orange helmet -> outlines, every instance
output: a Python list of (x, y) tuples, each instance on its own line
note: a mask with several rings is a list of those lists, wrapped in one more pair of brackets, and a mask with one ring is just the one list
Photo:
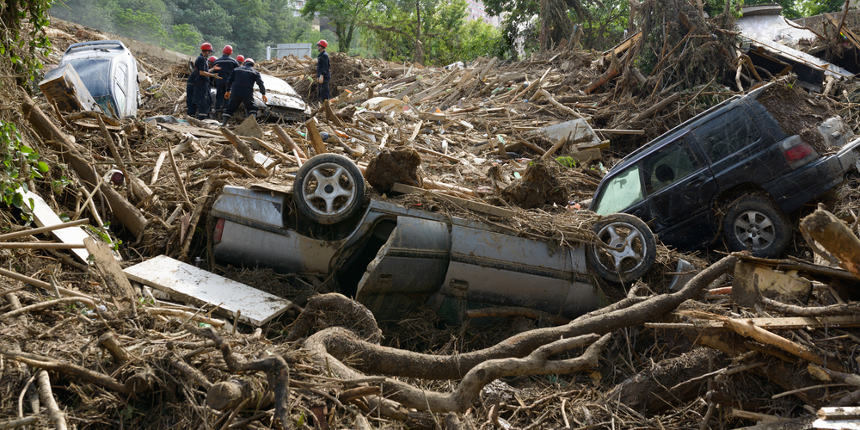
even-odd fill
[(202, 44), (200, 49), (202, 50), (200, 51), (213, 51), (212, 45), (211, 44), (207, 42)]
[(317, 45), (322, 47), (327, 48), (328, 44), (326, 40), (323, 39), (319, 41)]

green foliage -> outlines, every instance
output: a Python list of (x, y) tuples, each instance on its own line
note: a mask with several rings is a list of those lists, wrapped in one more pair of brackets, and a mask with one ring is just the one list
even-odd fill
[(560, 157), (554, 158), (556, 162), (563, 167), (568, 168), (572, 168), (576, 167), (577, 163), (577, 160), (569, 156), (562, 156)]
[(191, 24), (181, 24), (179, 25), (173, 25), (170, 30), (164, 45), (168, 48), (178, 52), (194, 52), (202, 43), (202, 38), (199, 31)]
[(39, 59), (41, 54), (44, 54), (51, 45), (44, 31), (49, 23), (48, 10), (50, 6), (50, 0), (5, 0), (0, 8), (0, 24), (2, 24), (2, 40), (0, 40), (0, 58), (12, 66), (13, 73), (23, 75), (17, 79), (20, 85), (28, 85), (40, 75), (43, 66)]
[(602, 51), (613, 47), (623, 39), (624, 31), (628, 28), (629, 10), (629, 2), (625, 0), (606, 0), (599, 3), (589, 3), (584, 6), (589, 12), (588, 19), (583, 24), (583, 35), (580, 41), (582, 46), (586, 48)]
[(212, 43), (218, 53), (224, 44), (232, 44), (235, 54), (260, 59), (265, 58), (266, 46), (273, 46), (279, 43), (294, 43), (298, 37), (311, 30), (310, 20), (298, 17), (292, 0), (63, 0), (65, 5), (59, 0), (53, 0), (52, 14), (60, 18), (91, 27), (148, 42), (180, 52), (195, 54), (203, 40)]
[(369, 14), (369, 20), (373, 24), (365, 24), (368, 31), (362, 38), (366, 43), (386, 60), (397, 61), (409, 60), (421, 62), (428, 65), (443, 65), (458, 61), (470, 61), (480, 56), (502, 55), (502, 36), (496, 28), (481, 21), (466, 21), (466, 4), (464, 0), (387, 0), (386, 4), (380, 2), (376, 10)]
[[(305, 18), (311, 18), (315, 16), (323, 16), (329, 18), (339, 45), (340, 52), (349, 52), (356, 29), (360, 21), (364, 20), (371, 0), (308, 0), (301, 10), (301, 15)], [(329, 50), (332, 50), (330, 45)]]
[[(725, 10), (726, 4), (726, 0), (704, 0), (703, 7), (704, 11), (711, 17), (715, 17), (722, 14)], [(741, 11), (743, 6), (747, 5), (762, 4), (769, 4), (773, 3), (773, 0), (769, 0), (765, 1), (761, 0), (754, 0), (747, 2), (744, 0), (731, 0), (730, 7), (730, 12), (734, 18), (738, 18), (742, 15)], [(784, 9), (783, 15), (789, 18), (795, 18), (799, 16), (793, 10), (794, 0), (787, 0), (783, 6)]]
[(807, 0), (803, 1), (799, 1), (796, 10), (792, 9), (791, 12), (797, 14), (797, 16), (789, 16), (789, 11), (784, 4), (784, 8), (783, 15), (790, 18), (794, 18), (802, 16), (810, 16), (828, 13), (841, 12), (845, 2), (842, 0)]
[(85, 225), (85, 227), (101, 238), (103, 241), (110, 245), (112, 250), (118, 250), (119, 245), (120, 245), (124, 242), (117, 238), (112, 238), (108, 229), (111, 223), (107, 222), (104, 225), (105, 229), (99, 229), (90, 225)]
[(33, 208), (33, 201), (24, 201), (24, 193), (28, 192), (27, 178), (41, 178), (43, 173), (49, 172), (49, 166), (39, 159), (39, 154), (33, 149), (24, 144), (14, 124), (0, 120), (0, 146), (3, 164), (0, 168), (0, 193), (2, 193), (2, 201), (7, 205), (23, 210), (22, 217), (29, 221), (30, 216), (27, 210)]
[(118, 30), (128, 37), (140, 41), (158, 44), (162, 43), (167, 37), (167, 33), (159, 17), (150, 12), (136, 11), (129, 9), (125, 9), (116, 13), (116, 25)]

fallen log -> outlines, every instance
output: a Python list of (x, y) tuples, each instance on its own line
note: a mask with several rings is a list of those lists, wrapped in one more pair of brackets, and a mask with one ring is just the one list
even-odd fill
[(227, 381), (219, 382), (211, 385), (207, 390), (206, 397), (206, 405), (216, 410), (221, 411), (229, 410), (237, 408), (244, 401), (250, 399), (252, 405), (256, 408), (266, 408), (272, 405), (274, 398), (273, 392), (254, 378), (237, 378)]
[(666, 98), (649, 108), (644, 111), (640, 112), (631, 122), (635, 122), (643, 120), (652, 116), (680, 98), (681, 94), (679, 93), (674, 93)]
[(489, 348), (448, 357), (408, 352), (364, 342), (345, 332), (331, 333), (325, 340), (326, 352), (339, 359), (358, 358), (355, 365), (357, 370), (379, 374), (435, 380), (461, 379), (469, 370), (490, 359), (526, 356), (537, 348), (562, 338), (570, 338), (586, 334), (604, 334), (620, 328), (642, 324), (670, 312), (686, 300), (699, 297), (708, 285), (724, 273), (732, 273), (737, 257), (732, 253), (699, 273), (678, 292), (651, 297), (645, 300), (631, 303), (629, 307), (579, 318), (564, 326), (537, 329), (515, 335)]
[(111, 376), (96, 372), (75, 364), (46, 359), (39, 359), (32, 357), (25, 353), (18, 353), (11, 351), (0, 349), (0, 354), (31, 366), (46, 370), (54, 371), (67, 374), (80, 379), (126, 395), (138, 394), (149, 389), (151, 382), (155, 381), (155, 377), (150, 370), (149, 375), (136, 376), (137, 374), (128, 378), (125, 384), (121, 383)]
[[(503, 358), (484, 361), (468, 371), (458, 386), (452, 393), (429, 392), (398, 380), (387, 378), (382, 384), (385, 401), (395, 401), (405, 407), (432, 412), (462, 412), (471, 407), (485, 385), (496, 379), (508, 376), (532, 374), (564, 374), (595, 367), (600, 354), (610, 340), (610, 335), (587, 334), (570, 338), (563, 338), (538, 347), (525, 357), (519, 358)], [(314, 353), (313, 358), (321, 365), (326, 366), (341, 377), (356, 378), (364, 376), (347, 366), (327, 352), (345, 333), (355, 334), (339, 327), (332, 327), (312, 335), (304, 343), (306, 349)], [(582, 355), (572, 359), (548, 360), (548, 356), (592, 343)], [(419, 355), (408, 351), (396, 351), (402, 357)], [(376, 398), (381, 404), (385, 403), (374, 396), (367, 399)], [(396, 409), (388, 412), (396, 415)], [(342, 296), (344, 300), (350, 300)]]
[(276, 415), (282, 428), (292, 428), (292, 422), (289, 415), (289, 386), (290, 380), (288, 364), (284, 357), (276, 356), (249, 362), (240, 360), (233, 354), (230, 344), (226, 343), (211, 328), (197, 331), (189, 328), (189, 331), (196, 331), (198, 335), (206, 337), (215, 342), (215, 346), (220, 350), (226, 364), (231, 371), (236, 372), (256, 371), (266, 373), (274, 386), (268, 388), (273, 391), (276, 411)]
[(185, 241), (182, 245), (180, 253), (179, 259), (183, 261), (187, 260), (189, 249), (198, 223), (208, 200), (209, 194), (219, 179), (216, 177), (210, 176), (205, 182), (197, 203), (194, 207), (189, 226), (189, 234), (185, 237)]
[(843, 267), (860, 280), (860, 241), (845, 224), (831, 213), (825, 210), (818, 209), (800, 221), (801, 229), (808, 234), (831, 254), (838, 259)]
[(486, 308), (470, 310), (466, 311), (466, 318), (499, 317), (511, 317), (520, 316), (532, 319), (539, 319), (548, 321), (554, 325), (563, 325), (569, 323), (569, 319), (559, 316), (549, 314), (545, 312), (527, 308), (519, 307), (508, 307), (504, 308)]
[(308, 139), (311, 143), (316, 154), (317, 155), (323, 154), (328, 152), (318, 130), (315, 118), (311, 118), (310, 120), (305, 123), (307, 131)]
[[(77, 144), (68, 139), (50, 120), (34, 102), (21, 90), (25, 101), (21, 104), (23, 112), (35, 130), (47, 144), (60, 154), (64, 162), (70, 165), (82, 180), (92, 187), (99, 183), (100, 179), (94, 170), (91, 163), (82, 156)], [(145, 231), (148, 221), (138, 209), (116, 191), (109, 187), (103, 187), (99, 190), (105, 197), (113, 214), (137, 239), (141, 239)]]
[(36, 379), (38, 383), (38, 391), (42, 402), (45, 404), (49, 418), (53, 423), (56, 430), (66, 430), (67, 428), (66, 422), (64, 414), (60, 411), (52, 392), (49, 378), (47, 372), (44, 370), (39, 370), (36, 375)]
[(237, 136), (225, 127), (221, 127), (220, 130), (227, 139), (240, 153), (248, 164), (254, 167), (256, 170), (265, 172), (264, 167), (254, 159), (254, 154), (250, 147), (246, 144)]
[(87, 238), (83, 240), (87, 249), (94, 261), (95, 267), (106, 285), (112, 296), (121, 302), (125, 302), (136, 313), (136, 302), (135, 291), (119, 265), (109, 247), (104, 242), (96, 241), (92, 238)]
[(277, 124), (272, 127), (281, 140), (284, 145), (291, 151), (296, 151), (298, 156), (306, 160), (308, 157), (305, 153), (285, 131)]

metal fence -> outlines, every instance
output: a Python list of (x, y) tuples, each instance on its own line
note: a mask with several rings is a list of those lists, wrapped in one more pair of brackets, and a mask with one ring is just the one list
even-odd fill
[(282, 58), (292, 54), (298, 58), (302, 58), (306, 55), (311, 56), (312, 49), (313, 45), (310, 43), (295, 43), (291, 44), (278, 44), (276, 48), (271, 47), (267, 47), (267, 60), (274, 58)]

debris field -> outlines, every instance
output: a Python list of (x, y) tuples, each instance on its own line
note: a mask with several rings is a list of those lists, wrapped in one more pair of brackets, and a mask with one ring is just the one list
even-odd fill
[[(299, 121), (247, 122), (240, 113), (226, 126), (185, 116), (185, 63), (167, 63), (149, 53), (134, 52), (142, 76), (137, 117), (119, 119), (92, 111), (63, 112), (42, 95), (30, 95), (4, 80), (2, 120), (17, 124), (21, 139), (52, 167), (41, 179), (26, 181), (39, 210), (0, 210), (0, 428), (354, 428), (527, 429), (550, 428), (856, 428), (860, 398), (860, 305), (860, 240), (856, 238), (860, 196), (857, 176), (792, 216), (794, 241), (779, 259), (757, 259), (744, 252), (728, 252), (719, 242), (703, 252), (683, 253), (658, 243), (654, 267), (638, 281), (618, 284), (589, 277), (608, 305), (572, 319), (521, 307), (469, 309), (465, 320), (454, 325), (426, 307), (379, 322), (364, 305), (340, 293), (331, 278), (236, 265), (215, 259), (211, 251), (217, 226), (210, 210), (225, 185), (290, 194), (299, 167), (318, 154), (333, 153), (348, 157), (363, 173), (368, 186), (362, 205), (374, 200), (491, 225), (507, 234), (572, 249), (598, 243), (592, 226), (602, 218), (585, 209), (604, 175), (627, 154), (707, 109), (764, 82), (754, 65), (738, 55), (730, 18), (702, 19), (689, 2), (643, 2), (641, 31), (604, 53), (583, 50), (573, 42), (519, 61), (486, 58), (445, 68), (332, 54), (332, 100), (319, 101), (314, 81), (315, 59), (289, 57), (257, 63), (258, 71), (287, 80), (311, 106), (312, 115)], [(792, 75), (782, 76), (768, 108), (779, 109), (781, 125), (826, 152), (816, 127), (826, 116), (839, 115), (858, 133), (858, 85), (852, 80), (829, 81), (819, 93), (806, 91)], [(138, 279), (167, 269), (155, 264), (136, 276), (130, 270), (155, 259), (195, 275), (250, 288), (278, 311), (264, 319), (231, 310), (231, 299), (202, 302), (171, 288), (150, 288)], [(105, 38), (93, 30), (58, 21), (48, 31), (55, 49), (44, 61), (51, 70), (71, 43)], [(61, 221), (86, 233), (81, 245), (53, 235)], [(694, 266), (685, 285), (670, 291), (681, 258)], [(546, 128), (572, 122), (584, 125), (552, 138)], [(634, 66), (633, 58), (651, 58), (648, 74)], [(663, 26), (655, 16), (675, 17)], [(295, 202), (283, 212), (297, 213)]]

